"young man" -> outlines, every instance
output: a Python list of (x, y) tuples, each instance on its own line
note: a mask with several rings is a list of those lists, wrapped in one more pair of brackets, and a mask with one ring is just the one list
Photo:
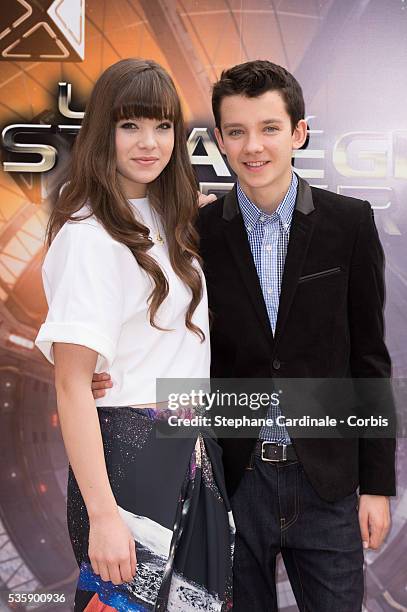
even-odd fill
[[(303, 96), (299, 84), (286, 70), (267, 61), (253, 61), (226, 70), (215, 85), (212, 98), (218, 144), (236, 174), (238, 182), (226, 196), (201, 209), (199, 228), (213, 322), (211, 333), (213, 378), (386, 378), (390, 376), (390, 360), (383, 338), (383, 256), (370, 204), (311, 187), (291, 170), (292, 151), (303, 146), (307, 134)], [(276, 555), (281, 551), (299, 610), (316, 612), (356, 612), (361, 610), (363, 594), (363, 548), (379, 548), (390, 526), (388, 495), (395, 495), (394, 439), (324, 438), (291, 438), (284, 425), (260, 428), (257, 439), (223, 439), (225, 473), (237, 527), (234, 568), (234, 610), (241, 612), (273, 612), (277, 610), (275, 577)], [(279, 408), (272, 408), (269, 416), (277, 418)], [(95, 383), (95, 390), (105, 383)]]

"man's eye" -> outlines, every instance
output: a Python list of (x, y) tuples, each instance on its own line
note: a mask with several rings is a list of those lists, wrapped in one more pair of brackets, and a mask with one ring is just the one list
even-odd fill
[(273, 126), (268, 126), (265, 128), (266, 132), (271, 132), (271, 133), (276, 131), (279, 129)]
[(241, 134), (242, 132), (242, 130), (234, 129), (229, 132), (229, 136), (236, 136)]

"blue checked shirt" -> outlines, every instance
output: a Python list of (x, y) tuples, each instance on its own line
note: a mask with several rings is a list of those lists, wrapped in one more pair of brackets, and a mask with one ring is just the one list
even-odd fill
[[(263, 212), (247, 197), (237, 182), (237, 195), (239, 204), (260, 283), (272, 330), (275, 335), (282, 279), (287, 251), (292, 217), (294, 211), (298, 185), (298, 177), (293, 172), (290, 186), (284, 198), (274, 213), (270, 215)], [(273, 419), (273, 427), (262, 427), (259, 435), (260, 439), (283, 444), (292, 444), (285, 426), (276, 425), (276, 417), (282, 413), (278, 406), (270, 406), (266, 417)]]

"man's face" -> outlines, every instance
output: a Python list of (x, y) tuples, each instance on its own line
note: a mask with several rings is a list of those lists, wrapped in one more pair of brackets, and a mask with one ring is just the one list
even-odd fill
[(220, 105), (221, 130), (215, 129), (215, 133), (220, 149), (227, 157), (229, 164), (236, 174), (245, 193), (255, 201), (272, 193), (284, 194), (288, 188), (291, 178), (291, 169), (292, 151), (301, 147), (306, 139), (306, 122), (302, 119), (293, 131), (283, 98), (278, 91), (269, 91), (257, 97), (251, 98), (241, 95), (232, 95), (224, 98)]

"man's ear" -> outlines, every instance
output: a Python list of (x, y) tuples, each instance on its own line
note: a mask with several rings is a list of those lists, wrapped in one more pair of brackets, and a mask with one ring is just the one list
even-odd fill
[(307, 138), (307, 133), (308, 127), (306, 121), (302, 118), (297, 124), (293, 132), (292, 137), (292, 147), (296, 150), (301, 148), (304, 144)]
[(221, 150), (222, 153), (226, 155), (225, 147), (224, 147), (222, 134), (219, 128), (215, 127), (214, 133), (220, 150)]

